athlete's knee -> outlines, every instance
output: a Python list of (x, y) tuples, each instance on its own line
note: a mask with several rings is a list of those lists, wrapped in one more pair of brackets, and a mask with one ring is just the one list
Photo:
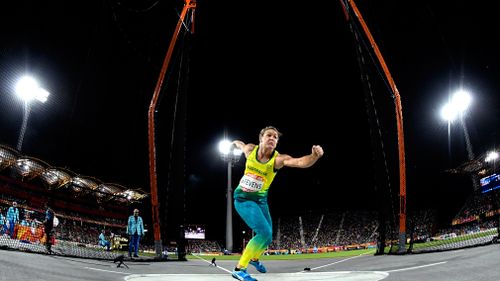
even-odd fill
[(267, 246), (271, 244), (273, 240), (272, 238), (272, 234), (268, 237), (268, 241), (267, 239), (266, 244)]
[(263, 240), (264, 242), (265, 240), (266, 245), (269, 245), (272, 241), (272, 231), (268, 229), (264, 229), (263, 231), (259, 233), (261, 236)]

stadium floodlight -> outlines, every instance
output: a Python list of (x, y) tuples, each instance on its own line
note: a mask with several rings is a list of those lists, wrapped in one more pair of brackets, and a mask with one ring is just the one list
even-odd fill
[(30, 103), (35, 99), (43, 103), (46, 102), (49, 95), (49, 92), (39, 86), (37, 81), (33, 77), (25, 76), (20, 79), (16, 85), (15, 90), (16, 94), (24, 101), (24, 109), (23, 120), (20, 133), (18, 139), (16, 148), (20, 152), (21, 150), (26, 130), (31, 109)]
[(467, 110), (472, 102), (472, 97), (468, 92), (463, 90), (459, 90), (453, 95), (451, 99), (448, 103), (444, 105), (441, 111), (441, 115), (443, 119), (449, 122), (452, 122), (458, 118), (463, 118), (467, 111)]
[(237, 148), (228, 140), (224, 139), (219, 142), (219, 151), (224, 161), (233, 162), (233, 163), (238, 161), (242, 153), (241, 149)]
[[(472, 97), (468, 91), (461, 89), (455, 92), (447, 104), (444, 105), (441, 111), (442, 118), (448, 122), (448, 133), (450, 130), (450, 124), (458, 118), (463, 130), (466, 143), (466, 147), (469, 161), (473, 160), (475, 156), (474, 155), (470, 138), (466, 124), (464, 120), (468, 109), (472, 102)], [(477, 190), (479, 186), (479, 182), (476, 174), (472, 174), (472, 180), (474, 189)]]
[(219, 149), (220, 155), (223, 161), (227, 162), (228, 179), (227, 180), (227, 195), (226, 224), (226, 242), (225, 249), (229, 252), (227, 253), (232, 253), (233, 249), (233, 238), (232, 215), (232, 168), (233, 164), (237, 162), (240, 158), (243, 150), (236, 148), (229, 140), (225, 139), (219, 142)]
[(467, 110), (472, 102), (472, 97), (468, 92), (463, 90), (459, 90), (453, 95), (448, 103), (444, 105), (441, 111), (441, 115), (444, 120), (448, 121), (448, 127), (455, 120), (458, 118), (463, 129), (466, 142), (467, 149), (468, 155), (469, 160), (474, 160), (474, 155), (467, 127), (466, 126), (464, 118), (466, 114)]
[(494, 151), (489, 151), (485, 159), (485, 162), (494, 162), (498, 159), (499, 155), (498, 152)]

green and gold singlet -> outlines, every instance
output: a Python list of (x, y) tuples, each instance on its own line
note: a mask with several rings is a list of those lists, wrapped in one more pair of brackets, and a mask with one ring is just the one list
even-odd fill
[(266, 163), (261, 163), (257, 158), (258, 144), (252, 151), (247, 158), (244, 173), (237, 188), (234, 190), (234, 198), (259, 199), (268, 197), (267, 196), (269, 188), (277, 172), (274, 168), (275, 160), (279, 153), (275, 150), (271, 158)]

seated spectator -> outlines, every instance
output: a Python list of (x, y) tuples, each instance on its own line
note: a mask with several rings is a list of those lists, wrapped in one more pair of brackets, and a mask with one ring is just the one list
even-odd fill
[(105, 231), (103, 228), (99, 236), (99, 245), (101, 246), (105, 246), (107, 251), (111, 250), (110, 249), (111, 244), (110, 241), (107, 240), (105, 236)]

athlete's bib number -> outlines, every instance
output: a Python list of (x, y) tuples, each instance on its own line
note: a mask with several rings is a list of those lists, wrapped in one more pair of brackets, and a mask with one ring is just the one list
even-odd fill
[(240, 181), (240, 185), (244, 192), (256, 192), (261, 190), (264, 184), (263, 178), (259, 176), (252, 174), (245, 174)]

